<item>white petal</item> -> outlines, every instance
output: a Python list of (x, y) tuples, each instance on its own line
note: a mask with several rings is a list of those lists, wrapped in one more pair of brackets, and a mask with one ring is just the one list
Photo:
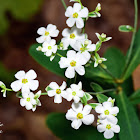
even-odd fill
[(38, 34), (40, 35), (44, 35), (46, 30), (44, 27), (40, 27), (37, 31)]
[(12, 90), (16, 92), (20, 90), (22, 86), (22, 85), (21, 81), (18, 80), (13, 82), (12, 81), (11, 86)]
[(50, 36), (53, 37), (57, 37), (59, 33), (59, 30), (53, 30), (55, 31), (50, 31)]
[(78, 91), (77, 96), (82, 97), (84, 96), (84, 92), (81, 90), (82, 91)]
[(57, 25), (49, 24), (48, 23), (47, 30), (48, 32), (56, 30), (57, 27), (55, 26)]
[(74, 26), (75, 22), (75, 19), (73, 18), (68, 18), (66, 22), (66, 24), (70, 27)]
[(74, 3), (74, 4), (73, 8), (75, 12), (77, 12), (81, 10), (81, 4), (77, 3)]
[(77, 113), (82, 112), (83, 106), (83, 105), (84, 104), (80, 103), (75, 104), (77, 103), (72, 103), (72, 109), (77, 112)]
[(94, 121), (94, 115), (92, 114), (88, 115), (86, 115), (82, 120), (85, 125), (91, 125)]
[(27, 110), (29, 110), (33, 108), (33, 106), (30, 102), (26, 102), (26, 105), (25, 106)]
[(32, 99), (31, 102), (32, 105), (36, 105), (37, 103), (35, 99)]
[(26, 102), (26, 100), (24, 99), (20, 99), (20, 104), (21, 106), (25, 106)]
[(25, 76), (25, 71), (21, 71), (23, 70), (20, 71), (15, 74), (15, 77), (18, 79), (23, 79)]
[(59, 87), (57, 83), (55, 82), (51, 82), (49, 85), (50, 88), (53, 89), (59, 89)]
[(66, 114), (66, 119), (73, 121), (75, 118), (76, 120), (76, 115), (78, 114), (71, 109), (70, 108)]
[(79, 88), (82, 89), (82, 83), (81, 80), (78, 84)]
[(75, 129), (80, 129), (78, 128), (82, 125), (82, 121), (80, 120), (74, 120), (71, 124), (71, 126)]
[(99, 132), (104, 132), (106, 130), (105, 125), (99, 125), (98, 124), (97, 129)]
[(79, 67), (75, 67), (76, 72), (80, 75), (84, 75), (85, 73), (85, 68), (82, 66), (77, 66)]
[(24, 93), (29, 93), (30, 91), (29, 84), (23, 84), (22, 87), (21, 92)]
[(37, 80), (30, 80), (29, 84), (29, 88), (33, 91), (37, 90), (37, 89), (39, 86), (39, 81)]
[(113, 114), (118, 114), (119, 112), (119, 108), (117, 107), (112, 107), (110, 111), (112, 115)]
[(70, 5), (66, 10), (65, 15), (66, 17), (70, 17), (73, 13), (73, 9)]
[(61, 95), (56, 94), (54, 98), (54, 103), (61, 103), (62, 102), (62, 98)]
[(75, 97), (73, 98), (75, 103), (78, 103), (80, 100), (81, 99), (77, 96), (73, 96)]
[(86, 60), (89, 61), (91, 57), (90, 53), (88, 51), (84, 51), (86, 52), (81, 53)]
[(104, 133), (104, 137), (107, 139), (111, 139), (114, 135), (114, 133), (110, 130), (106, 130)]
[(109, 121), (114, 124), (117, 124), (118, 120), (115, 116), (111, 115), (107, 116), (106, 116), (108, 121)]
[(91, 45), (90, 45), (86, 48), (88, 48), (88, 51), (95, 51), (96, 50), (96, 46), (97, 45), (93, 44)]
[(95, 111), (98, 113), (103, 113), (104, 111), (104, 107), (103, 109), (102, 105), (98, 105), (97, 107), (96, 105)]
[(3, 97), (6, 97), (6, 89), (3, 93)]
[(91, 112), (92, 108), (90, 105), (85, 105), (82, 112), (84, 115), (87, 115)]
[(113, 125), (111, 129), (112, 130), (116, 133), (119, 133), (120, 131), (120, 126), (118, 125)]
[(75, 71), (73, 67), (68, 67), (65, 72), (65, 75), (66, 77), (72, 79), (70, 78), (74, 78), (75, 74)]
[(45, 42), (46, 36), (41, 36), (37, 38), (36, 37), (36, 41), (39, 43), (41, 43)]
[(105, 108), (109, 108), (112, 107), (112, 103), (110, 102), (104, 102), (103, 105)]
[(77, 53), (73, 50), (71, 50), (67, 52), (67, 57), (70, 58), (75, 58), (76, 54)]
[(52, 96), (56, 95), (56, 90), (49, 90), (48, 92), (48, 96), (50, 97), (54, 97)]
[(79, 90), (81, 88), (79, 86), (75, 84), (71, 84), (70, 86), (73, 91)]
[(34, 70), (30, 70), (26, 73), (25, 78), (30, 79), (35, 79), (37, 76), (36, 72)]
[(65, 68), (69, 66), (69, 62), (67, 58), (63, 57), (61, 57), (59, 62), (60, 68)]
[[(80, 17), (76, 19), (76, 27), (80, 29), (84, 27), (84, 22), (82, 18)], [(71, 25), (71, 27), (72, 27), (72, 26)]]
[(70, 30), (67, 28), (62, 31), (62, 36), (66, 37), (70, 35)]
[(79, 51), (76, 55), (76, 59), (79, 64), (81, 65), (85, 65), (88, 61), (87, 58), (86, 60), (84, 56), (83, 58), (83, 56)]
[(97, 67), (98, 66), (98, 62), (96, 61), (95, 60), (94, 67)]
[(85, 6), (79, 13), (79, 16), (83, 18), (87, 18), (88, 16), (89, 11), (88, 10)]
[(61, 90), (64, 90), (65, 89), (67, 85), (65, 81), (63, 81), (62, 85), (60, 87)]

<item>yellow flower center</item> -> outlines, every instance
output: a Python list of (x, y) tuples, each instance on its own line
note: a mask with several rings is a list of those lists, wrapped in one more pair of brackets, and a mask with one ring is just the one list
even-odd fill
[(30, 98), (25, 99), (28, 101), (26, 102), (30, 102)]
[(105, 115), (109, 115), (109, 111), (107, 110), (104, 111)]
[(73, 90), (72, 95), (75, 96), (76, 94), (75, 90), (74, 92)]
[(60, 89), (56, 89), (56, 93), (59, 94), (61, 94), (61, 90)]
[(24, 84), (28, 83), (28, 80), (26, 79), (22, 79), (22, 83)]
[(45, 36), (48, 36), (49, 34), (49, 32), (45, 31)]
[(74, 67), (76, 66), (76, 61), (72, 60), (70, 63), (71, 66)]
[(60, 46), (61, 47), (63, 47), (63, 43), (61, 41)]
[(53, 48), (50, 46), (48, 46), (48, 49), (51, 50)]
[(111, 129), (111, 125), (109, 124), (107, 125), (106, 126), (106, 127), (108, 130)]
[(73, 34), (70, 34), (70, 38), (73, 39), (75, 38), (75, 34), (71, 33)]
[(81, 50), (83, 53), (84, 49), (85, 48), (80, 48), (80, 52)]
[(99, 58), (98, 63), (100, 63), (101, 65), (102, 61), (101, 58), (100, 60)]
[(75, 12), (73, 15), (73, 18), (78, 18), (78, 13)]
[(83, 114), (82, 113), (78, 113), (77, 115), (77, 119), (82, 119), (83, 118)]

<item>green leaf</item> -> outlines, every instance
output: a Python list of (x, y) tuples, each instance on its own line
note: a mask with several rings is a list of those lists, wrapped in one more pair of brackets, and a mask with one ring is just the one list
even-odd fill
[(41, 0), (13, 0), (15, 1), (11, 0), (1, 0), (0, 5), (0, 33), (1, 34), (5, 32), (9, 26), (9, 22), (6, 14), (7, 10), (12, 16), (12, 17), (18, 20), (22, 20), (24, 21), (31, 18), (35, 13), (39, 10), (41, 2), (43, 1)]
[[(71, 121), (66, 120), (65, 115), (66, 114), (60, 113), (53, 113), (49, 115), (48, 115), (46, 123), (50, 130), (58, 137), (62, 140), (94, 140), (92, 139), (97, 140), (105, 140), (102, 133), (99, 133), (96, 128), (92, 126), (87, 126), (83, 125), (79, 128), (81, 129), (76, 130), (71, 127)], [(114, 137), (113, 139), (115, 140), (116, 138)]]
[(133, 93), (129, 98), (130, 102), (135, 105), (138, 104), (140, 104), (140, 89), (139, 89)]
[(103, 89), (99, 84), (92, 82), (90, 85), (93, 90), (93, 91), (98, 92), (104, 91), (103, 90)]
[(100, 105), (98, 104), (100, 103), (92, 103), (88, 104), (95, 110), (96, 106)]
[(103, 94), (97, 94), (96, 96), (98, 100), (99, 103), (102, 103), (108, 100), (108, 97)]
[(49, 90), (52, 90), (52, 87), (51, 89), (48, 85), (45, 89), (48, 93)]
[(19, 91), (17, 94), (16, 92), (16, 97), (21, 98), (23, 98), (22, 95), (21, 91), (20, 93)]
[(85, 92), (85, 94), (87, 101), (91, 100), (93, 98), (89, 93)]
[(91, 100), (93, 98), (90, 94), (85, 92), (83, 97), (81, 98), (81, 102), (86, 105), (87, 103), (87, 101)]
[(116, 94), (115, 100), (116, 98), (116, 103), (119, 108), (118, 120), (119, 120), (118, 124), (120, 125), (121, 130), (119, 134), (119, 136), (120, 140), (140, 140), (140, 123), (137, 115), (132, 105), (129, 100), (125, 94), (125, 93), (122, 92), (117, 95)]
[[(133, 48), (131, 58), (128, 66), (126, 71), (125, 72), (124, 76), (123, 76), (125, 80), (126, 78), (127, 80), (128, 76), (129, 78), (132, 73), (140, 63), (140, 28), (136, 34), (136, 38), (135, 39)], [(127, 57), (126, 59), (128, 59)]]
[[(53, 61), (50, 61), (50, 58), (46, 56), (41, 52), (37, 51), (36, 49), (39, 45), (40, 44), (35, 44), (33, 45), (32, 45), (29, 51), (30, 55), (41, 65), (50, 71), (60, 76), (64, 77), (64, 74), (65, 70), (60, 68), (58, 62), (60, 61), (60, 57), (58, 56), (55, 57)], [(67, 55), (66, 54), (66, 51), (64, 51), (58, 50), (58, 53), (62, 55), (63, 56)]]
[(119, 31), (124, 32), (133, 32), (134, 30), (134, 28), (132, 26), (128, 25), (122, 25), (120, 26), (119, 27)]

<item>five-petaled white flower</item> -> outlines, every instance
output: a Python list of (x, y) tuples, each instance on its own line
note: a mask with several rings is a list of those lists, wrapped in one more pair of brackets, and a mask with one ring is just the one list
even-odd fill
[(39, 84), (38, 80), (34, 80), (37, 76), (37, 75), (34, 70), (29, 70), (26, 74), (24, 71), (20, 71), (15, 74), (15, 76), (18, 80), (15, 81), (11, 83), (11, 86), (12, 90), (16, 92), (20, 90), (21, 88), (22, 95), (26, 94), (30, 92), (30, 90), (34, 91), (38, 88)]
[(118, 113), (119, 112), (119, 108), (117, 107), (113, 107), (111, 102), (105, 102), (101, 105), (96, 106), (95, 111), (101, 115), (99, 116), (103, 119), (105, 119), (105, 118), (110, 121), (110, 122), (115, 123), (118, 121), (116, 117), (115, 117)]
[(31, 108), (34, 112), (34, 107), (37, 103), (35, 99), (34, 98), (35, 95), (31, 92), (30, 92), (26, 94), (23, 94), (22, 97), (24, 97), (20, 99), (20, 104), (23, 108), (24, 107), (24, 105), (27, 110), (31, 110)]
[(120, 127), (121, 126), (117, 125), (117, 122), (113, 123), (112, 123), (106, 119), (102, 120), (101, 120), (99, 125), (97, 126), (97, 130), (100, 132), (104, 132), (104, 137), (107, 139), (111, 139), (114, 135), (114, 133), (119, 133), (120, 131)]
[(65, 76), (68, 78), (74, 78), (75, 74), (75, 70), (79, 75), (84, 75), (85, 73), (85, 69), (83, 65), (84, 65), (88, 62), (87, 59), (86, 60), (80, 52), (76, 53), (75, 51), (71, 50), (67, 52), (67, 58), (63, 57), (62, 56), (59, 62), (60, 68), (67, 68), (65, 72)]
[(86, 39), (85, 40), (81, 40), (81, 41), (78, 40), (75, 44), (73, 48), (77, 51), (81, 52), (81, 53), (83, 56), (84, 57), (89, 61), (91, 56), (89, 52), (92, 52), (96, 50), (96, 45), (91, 43), (93, 42), (89, 41), (91, 40)]
[(69, 44), (73, 49), (73, 47), (77, 40), (81, 40), (85, 39), (86, 34), (85, 36), (85, 34), (81, 34), (81, 29), (77, 29), (75, 26), (70, 29), (67, 28), (63, 30), (62, 34), (63, 38), (62, 37), (61, 43), (62, 41), (66, 49), (67, 47), (68, 49)]
[(84, 107), (83, 109), (83, 104), (82, 103), (78, 103), (78, 104), (73, 103), (72, 106), (72, 108), (68, 110), (67, 114), (66, 112), (66, 117), (67, 119), (72, 121), (71, 126), (75, 129), (80, 129), (78, 128), (82, 125), (82, 121), (85, 125), (91, 125), (94, 121), (94, 115), (92, 114), (88, 114), (91, 112), (92, 108), (91, 106), (87, 105), (84, 106)]
[(69, 101), (71, 101), (73, 99), (75, 103), (77, 103), (81, 100), (79, 99), (84, 96), (84, 91), (82, 89), (82, 83), (80, 82), (77, 84), (79, 85), (73, 84), (69, 87), (71, 88), (67, 88), (66, 92), (66, 96), (68, 96), (65, 98)]
[(48, 24), (47, 28), (43, 27), (40, 27), (37, 31), (38, 34), (41, 35), (40, 37), (36, 38), (36, 40), (38, 43), (42, 43), (51, 39), (51, 37), (57, 37), (59, 33), (59, 29), (58, 31), (57, 28), (55, 25), (49, 24)]
[(54, 103), (61, 103), (62, 101), (62, 97), (65, 98), (66, 93), (64, 89), (66, 88), (66, 82), (64, 81), (60, 87), (56, 82), (51, 82), (49, 85), (49, 87), (52, 89), (48, 91), (48, 95), (49, 97), (53, 97), (54, 95)]
[(6, 88), (5, 84), (1, 81), (0, 82), (0, 88), (2, 88), (1, 92), (3, 92), (3, 97), (6, 97)]
[(56, 40), (52, 39), (51, 40), (44, 42), (43, 44), (42, 53), (43, 51), (46, 56), (51, 56), (51, 55), (56, 53), (57, 49)]
[(76, 22), (76, 27), (79, 28), (83, 28), (84, 26), (84, 22), (83, 18), (87, 18), (88, 17), (88, 13), (89, 13), (88, 9), (85, 7), (81, 8), (83, 7), (78, 3), (74, 3), (74, 6), (73, 7), (69, 6), (66, 10), (65, 15), (67, 17), (69, 17), (66, 22), (69, 27), (71, 27), (75, 25)]

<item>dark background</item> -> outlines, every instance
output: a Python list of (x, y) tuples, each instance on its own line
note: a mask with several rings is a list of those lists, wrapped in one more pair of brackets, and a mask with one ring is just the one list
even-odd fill
[[(0, 0), (0, 25), (4, 24), (3, 20), (6, 19), (8, 25), (4, 28), (0, 27), (0, 80), (8, 84), (14, 80), (14, 74), (16, 71), (23, 70), (28, 71), (29, 69), (33, 69), (37, 72), (40, 83), (39, 89), (43, 91), (48, 84), (52, 81), (56, 81), (60, 84), (62, 83), (63, 79), (53, 74), (42, 67), (32, 59), (28, 52), (29, 47), (36, 42), (35, 40), (38, 36), (36, 32), (39, 27), (43, 26), (47, 26), (47, 24), (51, 23), (56, 25), (60, 31), (67, 27), (65, 22), (66, 18), (64, 15), (65, 10), (62, 5), (60, 0), (40, 0), (36, 10), (30, 15), (32, 16), (25, 15), (25, 19), (20, 18), (17, 16), (15, 16), (7, 7), (3, 13), (3, 8), (5, 4), (5, 0)], [(38, 107), (34, 114), (32, 111), (28, 111), (20, 106), (19, 99), (15, 97), (15, 93), (10, 93), (7, 98), (3, 98), (1, 93), (0, 96), (0, 121), (5, 125), (0, 128), (4, 131), (3, 134), (0, 134), (0, 139), (5, 140), (45, 140), (58, 140), (48, 129), (45, 125), (45, 120), (48, 113), (55, 112), (65, 112), (70, 108), (70, 104), (65, 101), (61, 104), (54, 104), (53, 99), (46, 96), (39, 98), (41, 99), (42, 107)], [(82, 0), (83, 4), (88, 7), (90, 11), (94, 10), (98, 2), (100, 2), (102, 6), (102, 12), (101, 10), (102, 18), (97, 18), (89, 19), (86, 25), (86, 32), (91, 40), (95, 43), (97, 42), (97, 38), (94, 32), (105, 33), (109, 36), (114, 38), (110, 41), (103, 44), (100, 54), (102, 55), (108, 47), (115, 46), (121, 49), (125, 54), (129, 46), (131, 39), (131, 33), (123, 33), (118, 31), (119, 25), (123, 25), (128, 24), (133, 26), (134, 13), (133, 0)], [(140, 88), (140, 67), (136, 69), (133, 75), (134, 85), (135, 89)], [(29, 4), (31, 0), (26, 1), (22, 6), (23, 1), (11, 0), (16, 5), (15, 9), (19, 10), (17, 3), (22, 5), (21, 12), (21, 14), (25, 14), (22, 10), (25, 11)], [(69, 0), (65, 0), (68, 6), (73, 3), (69, 3)], [(61, 32), (57, 39), (57, 40), (61, 40)], [(11, 4), (7, 5), (11, 7)], [(29, 5), (33, 6), (32, 4)]]

